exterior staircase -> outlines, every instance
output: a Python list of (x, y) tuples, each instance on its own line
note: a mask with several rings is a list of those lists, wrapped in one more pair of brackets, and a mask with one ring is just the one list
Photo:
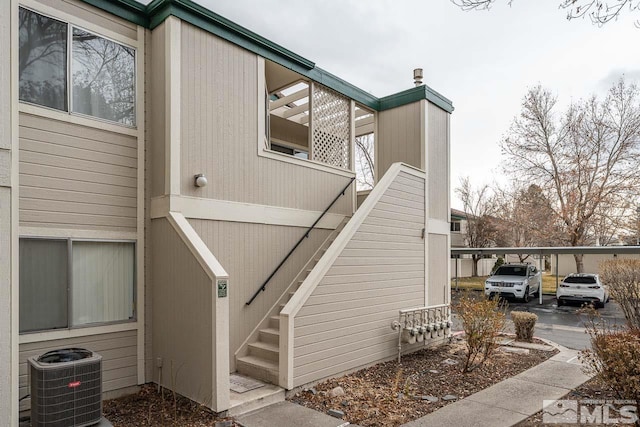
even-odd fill
[(298, 274), (289, 286), (245, 342), (236, 353), (236, 368), (238, 373), (273, 384), (279, 384), (279, 352), (280, 330), (280, 312), (295, 293), (308, 275), (333, 242), (349, 220), (348, 216), (327, 238), (316, 252)]

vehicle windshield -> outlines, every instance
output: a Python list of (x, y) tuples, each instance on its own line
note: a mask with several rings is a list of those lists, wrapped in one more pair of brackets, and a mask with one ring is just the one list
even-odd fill
[(595, 277), (591, 276), (569, 276), (571, 277), (566, 277), (563, 281), (564, 283), (585, 284), (592, 284), (596, 283)]
[(511, 276), (526, 276), (527, 272), (527, 268), (523, 266), (500, 266), (496, 271), (494, 275)]

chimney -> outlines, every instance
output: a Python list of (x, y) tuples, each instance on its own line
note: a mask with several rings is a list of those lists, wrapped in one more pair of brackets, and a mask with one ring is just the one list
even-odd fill
[(421, 85), (424, 83), (422, 82), (423, 76), (423, 69), (421, 68), (417, 68), (413, 70), (414, 83), (416, 87)]

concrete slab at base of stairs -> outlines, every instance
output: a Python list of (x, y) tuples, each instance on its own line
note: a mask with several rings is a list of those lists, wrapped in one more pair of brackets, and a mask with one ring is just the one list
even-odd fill
[(335, 427), (347, 425), (350, 427), (357, 427), (352, 424), (349, 424), (345, 421), (311, 409), (304, 407), (300, 405), (285, 401), (261, 409), (254, 412), (237, 417), (237, 421), (244, 427), (315, 427)]

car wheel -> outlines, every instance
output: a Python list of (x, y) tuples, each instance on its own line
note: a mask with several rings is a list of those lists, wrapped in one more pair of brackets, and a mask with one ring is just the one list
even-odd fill
[(604, 302), (600, 301), (595, 301), (594, 304), (594, 308), (598, 309), (600, 308), (604, 308), (605, 304)]
[(533, 296), (536, 298), (539, 298), (540, 294), (540, 287), (538, 287), (538, 289), (534, 292)]
[(529, 287), (527, 286), (525, 290), (524, 295), (522, 299), (522, 300), (524, 303), (528, 303), (530, 299), (529, 291)]
[(565, 301), (561, 299), (557, 299), (557, 306), (559, 307), (565, 305)]

